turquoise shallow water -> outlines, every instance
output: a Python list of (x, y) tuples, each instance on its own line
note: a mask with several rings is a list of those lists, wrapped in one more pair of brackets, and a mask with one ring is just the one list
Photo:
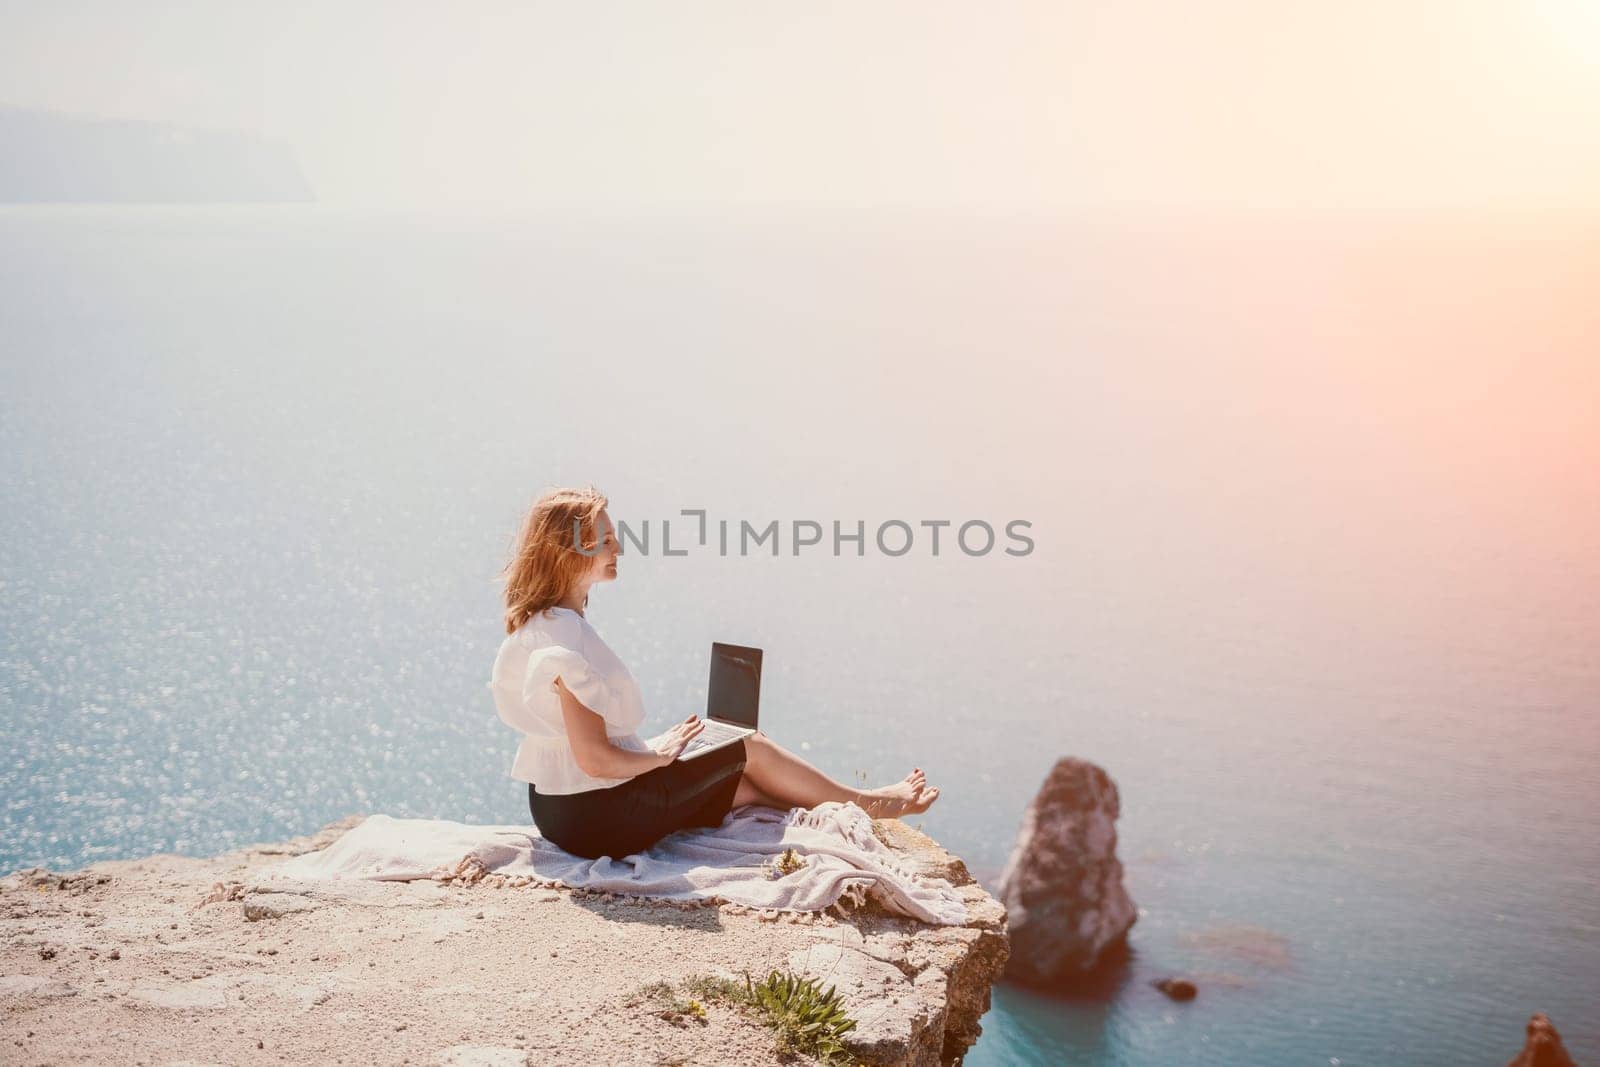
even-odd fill
[[(1, 212), (0, 713), (6, 747), (0, 870), (174, 851), (197, 855), (300, 833), (357, 810), (499, 822), (525, 818), (525, 793), (504, 775), (514, 745), (483, 688), (500, 634), (495, 577), (522, 506), (543, 485), (593, 480), (612, 495), (614, 518), (662, 521), (692, 507), (735, 521), (1030, 520), (1032, 555), (843, 555), (624, 557), (620, 581), (595, 593), (590, 616), (640, 680), (655, 724), (699, 709), (711, 639), (765, 647), (764, 723), (838, 777), (896, 778), (915, 762), (946, 792), (923, 826), (993, 881), (1024, 806), (1057, 755), (1095, 759), (1121, 788), (1120, 852), (1140, 915), (1126, 967), (1071, 999), (1000, 987), (970, 1063), (1213, 1064), (1504, 1063), (1533, 1009), (1550, 1013), (1579, 1062), (1600, 1061), (1600, 899), (1593, 815), (1600, 805), (1600, 515), (1591, 362), (1581, 354), (1583, 243), (1386, 231), (1376, 236), (1059, 228), (636, 224), (595, 227), (356, 217), (314, 209), (50, 209)], [(1170, 972), (1197, 975), (1201, 998), (1173, 1005), (1147, 984)]]

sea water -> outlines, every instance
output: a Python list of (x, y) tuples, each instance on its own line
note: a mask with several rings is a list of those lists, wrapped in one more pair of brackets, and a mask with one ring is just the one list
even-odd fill
[[(593, 482), (610, 495), (612, 519), (654, 531), (649, 551), (626, 545), (618, 582), (593, 590), (589, 618), (639, 678), (654, 729), (703, 708), (710, 640), (766, 649), (762, 715), (767, 731), (846, 782), (883, 783), (921, 765), (944, 796), (919, 823), (993, 886), (1028, 801), (1058, 756), (1094, 760), (1120, 787), (1119, 853), (1138, 912), (1130, 960), (1069, 997), (999, 986), (970, 1064), (1462, 1064), (1509, 1060), (1531, 1011), (1549, 1012), (1579, 1062), (1600, 1060), (1600, 845), (1600, 449), (1594, 232), (1483, 223), (1274, 224), (744, 216), (713, 219), (452, 219), (289, 207), (0, 209), (0, 791), (0, 868), (74, 866), (165, 851), (202, 855), (308, 832), (355, 811), (502, 823), (527, 819), (525, 788), (506, 776), (516, 738), (494, 715), (485, 683), (502, 630), (496, 580), (523, 509), (543, 487)], [(1174, 1004), (1148, 984), (1168, 974), (1195, 978), (1199, 999)], [(999, 534), (992, 550), (968, 553), (953, 535), (977, 521)], [(738, 532), (777, 521), (780, 539), (741, 553)], [(795, 550), (795, 521), (819, 523), (822, 544)]]

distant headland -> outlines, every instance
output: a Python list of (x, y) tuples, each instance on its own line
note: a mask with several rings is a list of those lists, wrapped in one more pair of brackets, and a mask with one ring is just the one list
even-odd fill
[(317, 199), (290, 146), (241, 131), (196, 129), (161, 122), (95, 118), (44, 111), (0, 107), (0, 203), (233, 203), (310, 202)]

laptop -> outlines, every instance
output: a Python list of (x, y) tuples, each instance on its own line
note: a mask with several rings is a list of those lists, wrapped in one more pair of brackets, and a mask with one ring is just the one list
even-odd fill
[(738, 741), (754, 732), (757, 728), (762, 656), (762, 649), (715, 642), (712, 646), (707, 706), (703, 730), (692, 739), (678, 758), (682, 760), (696, 758)]

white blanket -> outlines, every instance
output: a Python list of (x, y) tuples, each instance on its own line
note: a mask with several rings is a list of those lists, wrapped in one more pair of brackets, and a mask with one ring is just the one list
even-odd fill
[[(863, 892), (895, 912), (935, 924), (960, 925), (967, 920), (960, 894), (946, 880), (919, 877), (871, 832), (871, 818), (855, 804), (828, 802), (811, 809), (796, 808), (786, 812), (758, 806), (737, 807), (717, 829), (690, 829), (670, 834), (644, 853), (618, 859), (589, 860), (567, 853), (541, 837), (533, 825), (472, 825), (441, 819), (398, 819), (382, 814), (371, 815), (324, 850), (306, 853), (257, 873), (265, 888), (275, 881), (451, 879), (501, 875), (512, 884), (555, 883), (588, 890), (675, 900), (724, 901), (759, 908), (812, 912), (829, 908), (847, 894), (859, 900)], [(805, 865), (781, 874), (776, 860), (790, 848)]]

